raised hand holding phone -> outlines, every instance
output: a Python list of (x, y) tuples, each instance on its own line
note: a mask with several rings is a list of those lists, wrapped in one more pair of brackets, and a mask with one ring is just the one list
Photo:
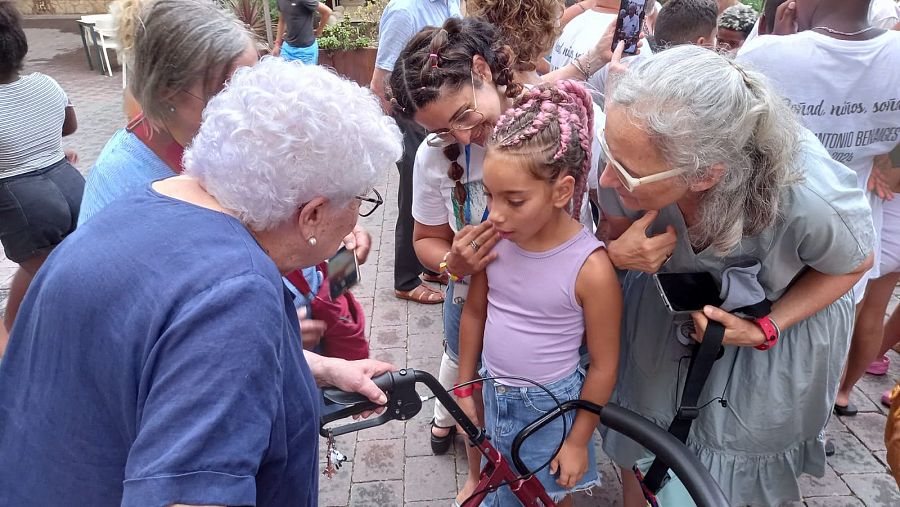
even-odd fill
[(623, 54), (628, 55), (632, 55), (637, 54), (641, 30), (644, 22), (646, 0), (622, 0), (618, 17), (616, 21), (616, 29), (611, 46), (611, 50), (615, 50), (620, 41), (624, 41), (625, 44)]

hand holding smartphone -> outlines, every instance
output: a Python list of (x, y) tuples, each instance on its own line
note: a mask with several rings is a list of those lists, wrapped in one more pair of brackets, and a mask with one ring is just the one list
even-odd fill
[(654, 280), (665, 305), (669, 312), (675, 315), (689, 314), (703, 310), (703, 306), (710, 305), (719, 308), (723, 302), (719, 295), (719, 289), (713, 276), (708, 273), (702, 272), (700, 273), (658, 273), (653, 275)]
[(624, 55), (633, 55), (637, 53), (637, 48), (639, 39), (645, 16), (645, 5), (648, 0), (621, 0), (620, 9), (616, 23), (616, 27), (611, 48), (613, 52), (620, 41), (625, 41)]
[(357, 259), (354, 250), (348, 250), (345, 246), (340, 249), (328, 262), (328, 278), (331, 298), (335, 299), (347, 290), (359, 282), (360, 278), (359, 267)]

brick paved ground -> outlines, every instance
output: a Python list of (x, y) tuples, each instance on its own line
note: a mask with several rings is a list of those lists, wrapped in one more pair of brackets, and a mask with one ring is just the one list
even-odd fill
[[(430, 401), (415, 419), (405, 423), (397, 422), (338, 439), (338, 448), (352, 459), (332, 480), (322, 478), (320, 490), (322, 506), (449, 506), (466, 467), (461, 438), (450, 455), (433, 456), (430, 451), (427, 428), (432, 406)], [(882, 436), (886, 413), (878, 401), (881, 393), (900, 380), (900, 356), (891, 352), (893, 362), (890, 373), (884, 377), (866, 376), (857, 386), (853, 400), (863, 412), (854, 418), (833, 418), (827, 432), (835, 442), (838, 453), (830, 459), (825, 478), (802, 477), (805, 505), (820, 507), (853, 506), (900, 506), (900, 493), (885, 469), (885, 451)], [(363, 282), (355, 291), (364, 306), (371, 329), (373, 356), (398, 365), (422, 369), (437, 374), (442, 332), (441, 307), (415, 305), (395, 299), (392, 292), (393, 234), (397, 208), (389, 205), (363, 222), (373, 234), (373, 251), (368, 264), (361, 267)], [(79, 131), (64, 141), (65, 146), (77, 149), (81, 157), (80, 169), (85, 173), (110, 135), (122, 124), (120, 74), (111, 78), (89, 71), (73, 21), (44, 19), (26, 21), (31, 50), (26, 70), (44, 72), (58, 80), (78, 109)], [(576, 506), (612, 506), (620, 504), (620, 480), (607, 458), (600, 453), (605, 485), (591, 497), (579, 496)], [(4, 306), (5, 292), (15, 266), (0, 255), (0, 312)], [(394, 172), (387, 174), (379, 186), (388, 203), (395, 202), (397, 178)], [(900, 294), (895, 293), (890, 310), (900, 301)]]

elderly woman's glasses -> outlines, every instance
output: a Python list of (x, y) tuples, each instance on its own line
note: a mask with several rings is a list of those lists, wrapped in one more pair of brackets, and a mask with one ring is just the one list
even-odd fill
[(358, 212), (360, 217), (367, 217), (374, 213), (384, 201), (381, 195), (376, 189), (372, 188), (371, 191), (375, 196), (364, 195), (354, 197), (360, 201)]
[(444, 147), (457, 142), (452, 134), (456, 131), (466, 131), (471, 130), (481, 124), (485, 119), (484, 114), (478, 110), (477, 99), (474, 81), (474, 76), (472, 76), (473, 108), (467, 109), (461, 112), (452, 118), (450, 122), (450, 128), (436, 131), (432, 133), (426, 138), (426, 142), (429, 146), (436, 147)]
[(683, 173), (685, 169), (674, 169), (642, 177), (636, 178), (630, 175), (628, 171), (616, 160), (612, 156), (605, 138), (605, 131), (602, 131), (599, 137), (600, 145), (606, 159), (613, 167), (618, 178), (627, 191), (632, 192), (639, 186), (645, 184), (667, 179)]

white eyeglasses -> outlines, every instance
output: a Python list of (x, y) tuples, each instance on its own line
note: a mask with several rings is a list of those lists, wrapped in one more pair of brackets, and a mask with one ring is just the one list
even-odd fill
[(638, 178), (631, 176), (619, 162), (615, 160), (611, 154), (605, 138), (605, 130), (600, 133), (599, 139), (601, 148), (607, 160), (613, 167), (617, 176), (627, 191), (632, 192), (639, 186), (645, 184), (667, 179), (683, 173), (685, 169), (674, 169)]

